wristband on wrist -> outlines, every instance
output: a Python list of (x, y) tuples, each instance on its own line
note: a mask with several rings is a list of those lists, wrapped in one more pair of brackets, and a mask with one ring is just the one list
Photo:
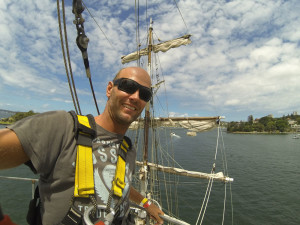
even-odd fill
[(141, 204), (139, 204), (142, 208), (143, 206), (148, 200), (147, 198), (144, 198), (140, 203)]
[(148, 200), (143, 206), (144, 208), (148, 208), (151, 204), (151, 201)]

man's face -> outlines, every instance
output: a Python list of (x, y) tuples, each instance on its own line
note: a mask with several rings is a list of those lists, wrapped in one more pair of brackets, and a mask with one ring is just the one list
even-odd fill
[[(130, 94), (118, 89), (117, 85), (115, 85), (111, 82), (108, 88), (107, 95), (109, 98), (108, 102), (109, 106), (109, 112), (113, 121), (123, 125), (129, 125), (138, 118), (141, 113), (146, 105), (147, 102), (144, 101), (139, 98), (139, 90), (132, 94)], [(149, 75), (142, 68), (126, 68), (121, 71), (117, 79), (124, 78), (128, 78), (135, 81), (141, 85), (147, 87), (151, 88), (151, 81)]]

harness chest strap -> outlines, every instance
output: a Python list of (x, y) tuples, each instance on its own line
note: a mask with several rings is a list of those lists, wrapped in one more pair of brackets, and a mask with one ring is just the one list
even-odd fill
[(129, 148), (129, 145), (124, 136), (124, 138), (120, 146), (118, 156), (117, 164), (116, 168), (115, 177), (112, 183), (112, 189), (114, 194), (119, 197), (122, 197), (122, 193), (124, 188), (126, 184), (125, 181), (126, 163), (126, 155)]
[[(93, 195), (94, 193), (94, 186), (93, 165), (92, 149), (91, 142), (90, 146), (78, 145), (77, 146), (76, 168), (75, 174), (75, 178), (74, 197), (89, 197), (89, 195)], [(89, 123), (88, 117), (79, 115), (77, 115), (78, 121), (81, 124), (89, 128), (91, 128), (90, 124)], [(85, 133), (81, 132), (80, 131), (79, 135), (86, 135)]]
[[(94, 194), (94, 183), (93, 168), (92, 145), (92, 137), (88, 147), (86, 143), (83, 145), (79, 143), (77, 146), (77, 154), (76, 163), (75, 178), (74, 197), (87, 197)], [(131, 142), (128, 137), (124, 136), (123, 140), (119, 148), (117, 164), (116, 168), (115, 177), (112, 183), (112, 190), (115, 195), (119, 197), (122, 197), (123, 190), (126, 184), (125, 182), (126, 164), (126, 156), (128, 151), (131, 147)], [(85, 127), (91, 128), (88, 117), (79, 115), (77, 115), (78, 120), (79, 124), (83, 125)], [(79, 131), (79, 137), (83, 135), (84, 136), (89, 135), (85, 132)]]

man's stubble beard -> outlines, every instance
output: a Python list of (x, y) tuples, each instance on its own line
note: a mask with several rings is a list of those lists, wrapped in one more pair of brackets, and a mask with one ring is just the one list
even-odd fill
[[(124, 106), (123, 106), (121, 101), (117, 101), (114, 98), (114, 96), (111, 96), (112, 99), (109, 100), (113, 100), (110, 102), (115, 102), (115, 104), (110, 103), (110, 113), (111, 117), (113, 120), (114, 121), (121, 125), (128, 126), (139, 117), (143, 110), (142, 110), (137, 114), (133, 116), (127, 114), (121, 111)], [(113, 101), (114, 99), (115, 101)]]

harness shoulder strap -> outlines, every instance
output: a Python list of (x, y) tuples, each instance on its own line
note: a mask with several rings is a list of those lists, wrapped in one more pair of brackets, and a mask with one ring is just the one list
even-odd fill
[(74, 120), (74, 129), (76, 135), (75, 137), (77, 141), (77, 152), (76, 163), (75, 180), (74, 193), (74, 197), (84, 197), (86, 198), (94, 194), (94, 183), (93, 168), (92, 145), (92, 141), (96, 135), (96, 124), (92, 115), (84, 116), (80, 115), (76, 115), (74, 111), (71, 111), (71, 115), (73, 116)]
[(90, 114), (86, 115), (88, 116), (77, 115), (74, 110), (69, 112), (72, 116), (74, 121), (74, 127), (75, 137), (77, 141), (77, 145), (93, 146), (92, 145), (92, 141), (96, 136), (96, 123), (93, 116)]
[(116, 168), (115, 177), (112, 184), (112, 189), (114, 194), (119, 197), (122, 197), (123, 190), (126, 184), (125, 181), (126, 164), (126, 160), (127, 152), (132, 149), (131, 139), (126, 136), (124, 136), (123, 140), (119, 148), (118, 155), (117, 165)]
[[(93, 170), (92, 147), (92, 141), (96, 136), (96, 124), (93, 116), (91, 115), (86, 116), (78, 115), (73, 111), (70, 112), (74, 119), (74, 131), (76, 135), (75, 137), (77, 141), (77, 150), (76, 167), (75, 180), (74, 193), (74, 197), (89, 197), (94, 195), (94, 183)], [(132, 148), (132, 144), (130, 138), (124, 135), (124, 137), (118, 151), (118, 157), (115, 175), (115, 177), (112, 183), (112, 193), (119, 197), (122, 197), (123, 190), (125, 186), (126, 160), (127, 154)], [(77, 214), (72, 213), (72, 217)], [(110, 204), (110, 198), (107, 203)], [(81, 217), (78, 217), (78, 220), (81, 220)], [(110, 194), (109, 198), (113, 197)], [(117, 208), (120, 206), (118, 204)]]

